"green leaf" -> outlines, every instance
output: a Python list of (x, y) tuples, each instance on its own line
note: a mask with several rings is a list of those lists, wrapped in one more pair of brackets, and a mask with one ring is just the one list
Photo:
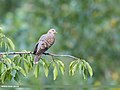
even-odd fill
[(34, 72), (35, 78), (37, 78), (39, 73), (39, 64), (36, 64)]
[(48, 66), (48, 64), (45, 59), (41, 58), (41, 59), (44, 63), (45, 64)]
[(28, 62), (32, 63), (30, 62), (33, 61), (33, 59), (32, 55), (27, 55), (27, 58)]
[(21, 67), (19, 66), (14, 66), (13, 69), (18, 70), (20, 70)]
[(0, 77), (1, 75), (2, 70), (3, 66), (3, 63), (0, 62)]
[(93, 71), (91, 67), (88, 62), (87, 63), (84, 59), (83, 61), (82, 59), (84, 67), (87, 71), (88, 70), (90, 77), (94, 76), (93, 75)]
[(4, 40), (2, 39), (6, 36), (4, 34), (0, 33), (0, 39)]
[(64, 63), (62, 61), (58, 60), (58, 63), (63, 67), (65, 67)]
[(34, 62), (33, 61), (33, 57), (30, 53), (30, 61)]
[(15, 50), (15, 46), (12, 41), (11, 39), (7, 38), (8, 42), (8, 45), (14, 50)]
[(63, 76), (65, 72), (65, 68), (61, 66), (60, 65), (60, 69)]
[(53, 63), (53, 69), (54, 67), (53, 73), (54, 79), (55, 81), (58, 75), (58, 72), (57, 67), (55, 63)]
[(69, 66), (69, 69), (72, 69), (76, 61), (72, 61)]
[(7, 62), (11, 64), (11, 59), (7, 58), (6, 57)]
[(20, 70), (21, 74), (24, 74), (22, 75), (26, 76), (26, 74), (23, 68), (19, 66), (14, 66), (13, 68), (17, 70)]
[(72, 69), (72, 77), (74, 75), (76, 70), (77, 70), (78, 64), (77, 62), (76, 65), (75, 63)]
[(17, 65), (21, 64), (20, 63), (21, 58), (20, 55), (14, 55), (13, 60), (13, 62)]
[(45, 72), (45, 76), (48, 77), (49, 71), (48, 67), (45, 65), (44, 66)]
[(5, 49), (5, 50), (9, 51), (10, 49), (8, 43), (4, 41), (3, 44), (3, 45)]
[(83, 65), (87, 70), (86, 61), (84, 60), (82, 60), (83, 64)]
[(82, 74), (84, 79), (86, 79), (85, 71), (85, 67), (83, 67), (82, 70)]
[(63, 62), (59, 60), (56, 62), (58, 62), (61, 73), (64, 75), (65, 70), (65, 66)]
[(1, 41), (0, 42), (0, 47), (3, 47), (3, 43), (5, 42)]
[(0, 33), (4, 30), (2, 29), (4, 28), (0, 27)]
[(79, 70), (80, 75), (82, 72), (82, 68), (83, 62), (79, 63), (79, 68), (78, 66)]
[(74, 69), (73, 68), (76, 62), (77, 61), (72, 61), (69, 66), (69, 75), (74, 75)]
[(47, 63), (45, 59), (41, 58), (41, 59), (43, 62), (44, 70), (46, 78), (47, 76), (48, 78), (49, 70), (49, 63)]
[(26, 73), (28, 73), (29, 67), (27, 63), (27, 62), (24, 61), (24, 66)]
[(1, 74), (1, 79), (3, 84), (4, 83), (6, 74), (7, 72), (7, 70), (6, 70)]
[(7, 68), (10, 68), (11, 66), (11, 59), (7, 58), (8, 57), (3, 57), (4, 61), (5, 64)]
[(6, 42), (4, 42), (5, 50), (9, 49), (6, 47), (8, 47)]
[(14, 79), (15, 81), (19, 82), (19, 75), (20, 74), (16, 73)]
[(91, 67), (87, 61), (86, 64), (88, 71), (90, 75), (91, 78), (93, 75), (93, 71)]
[(86, 79), (86, 77), (88, 74), (87, 75), (87, 70), (86, 61), (84, 60), (82, 60), (82, 66), (81, 66), (83, 78)]
[(4, 71), (1, 76), (2, 83), (4, 83), (6, 81), (10, 81), (12, 78), (11, 71), (12, 70), (8, 69)]
[(69, 69), (72, 70), (72, 69), (77, 62), (76, 61), (72, 61), (69, 66)]
[(32, 66), (33, 58), (31, 54), (30, 55), (26, 55), (26, 57), (24, 57), (29, 64), (31, 68)]
[(21, 68), (20, 71), (25, 77), (26, 75), (26, 74), (23, 68)]
[(6, 76), (5, 81), (10, 81), (12, 79), (12, 75), (11, 75), (9, 71), (9, 73), (7, 72)]

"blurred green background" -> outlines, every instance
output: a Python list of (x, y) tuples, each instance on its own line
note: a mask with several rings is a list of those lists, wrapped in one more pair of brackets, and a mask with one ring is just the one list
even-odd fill
[[(68, 76), (67, 68), (69, 63), (70, 63), (71, 59), (66, 58), (62, 58), (62, 60), (66, 66), (66, 74), (63, 76), (59, 73), (57, 80), (54, 81), (52, 75), (52, 70), (51, 70), (47, 79), (41, 69), (40, 75), (38, 79), (34, 78), (32, 71), (27, 77), (21, 77), (21, 82), (23, 87), (27, 87), (26, 89), (30, 90), (28, 87), (33, 87), (35, 90), (39, 87), (44, 89), (48, 88), (52, 90), (80, 90), (84, 89), (89, 90), (93, 90), (93, 88), (98, 88), (98, 85), (102, 87), (106, 90), (119, 90), (120, 86), (117, 88), (113, 87), (120, 84), (120, 0), (0, 0), (0, 26), (3, 27), (5, 33), (14, 43), (16, 47), (16, 51), (27, 50), (33, 51), (36, 43), (41, 35), (47, 32), (51, 28), (55, 28), (58, 33), (56, 36), (56, 40), (55, 44), (51, 47), (49, 51), (58, 54), (70, 54), (79, 57), (88, 61), (92, 67), (94, 72), (93, 78), (89, 78), (85, 81), (78, 73), (74, 76)], [(16, 81), (12, 81), (5, 84), (9, 85), (18, 85)]]

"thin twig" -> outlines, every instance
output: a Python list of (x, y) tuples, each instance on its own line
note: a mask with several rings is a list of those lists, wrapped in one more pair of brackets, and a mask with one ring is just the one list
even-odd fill
[(33, 52), (0, 52), (0, 55), (10, 55), (23, 54), (33, 54)]
[[(0, 56), (7, 55), (13, 55), (20, 54), (18, 55), (25, 54), (34, 54), (34, 53), (30, 51), (28, 52), (0, 52)], [(77, 59), (77, 60), (81, 58), (74, 57), (76, 56), (68, 55), (59, 55), (51, 53), (43, 53), (44, 55), (48, 55), (54, 57), (67, 57), (75, 59)]]
[(69, 55), (58, 55), (51, 53), (43, 53), (44, 55), (48, 55), (56, 57), (67, 57), (75, 59), (81, 59), (76, 57), (75, 56)]

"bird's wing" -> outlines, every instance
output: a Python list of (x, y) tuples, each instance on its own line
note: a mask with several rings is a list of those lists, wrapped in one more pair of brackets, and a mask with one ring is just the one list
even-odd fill
[(33, 54), (36, 54), (38, 45), (38, 43), (37, 43), (34, 50)]
[(46, 34), (42, 35), (36, 45), (34, 50), (34, 54), (38, 54), (43, 53), (46, 48), (45, 40)]
[(43, 53), (53, 45), (55, 40), (55, 36), (51, 34), (45, 34), (41, 36), (38, 42), (35, 47), (34, 51), (35, 52), (33, 53), (38, 55), (39, 53), (39, 55)]
[(55, 36), (52, 34), (47, 34), (46, 36), (46, 40), (49, 46), (49, 48), (54, 44), (55, 40)]

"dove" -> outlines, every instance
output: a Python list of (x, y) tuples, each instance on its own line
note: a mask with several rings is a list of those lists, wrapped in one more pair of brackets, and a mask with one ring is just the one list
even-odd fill
[(42, 54), (46, 51), (54, 44), (55, 40), (55, 34), (57, 33), (55, 29), (51, 29), (46, 33), (48, 34), (43, 34), (38, 41), (35, 47), (33, 54), (35, 54), (34, 60), (34, 64), (38, 64), (39, 59), (40, 59)]

